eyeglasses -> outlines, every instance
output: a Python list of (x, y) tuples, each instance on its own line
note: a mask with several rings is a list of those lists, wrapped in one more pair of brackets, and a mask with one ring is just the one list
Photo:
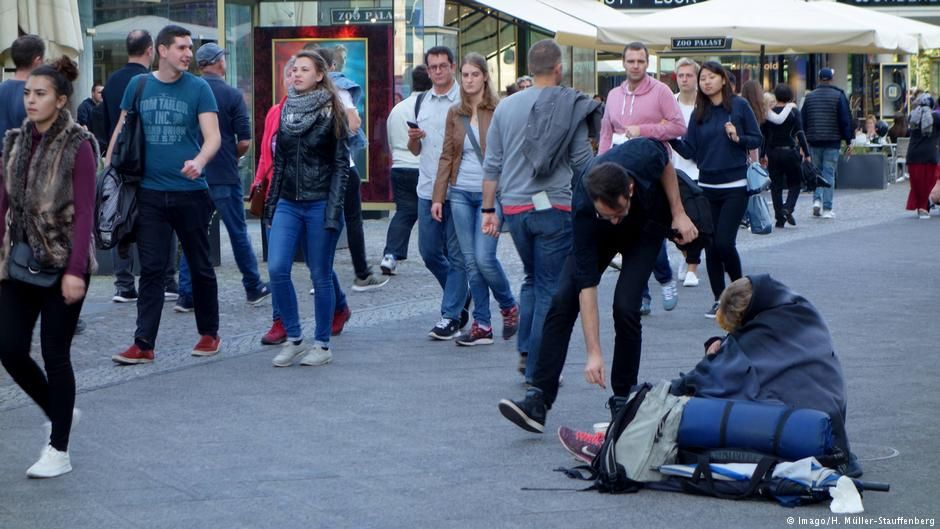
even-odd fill
[(450, 64), (448, 63), (440, 63), (442, 64), (438, 64), (428, 65), (427, 67), (429, 71), (441, 71), (445, 70), (450, 69)]

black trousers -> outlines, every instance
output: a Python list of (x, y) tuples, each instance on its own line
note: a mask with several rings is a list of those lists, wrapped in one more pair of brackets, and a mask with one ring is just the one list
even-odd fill
[(394, 215), (389, 223), (386, 240), (386, 245), (383, 253), (393, 255), (399, 260), (405, 260), (408, 256), (408, 249), (411, 232), (418, 218), (418, 198), (416, 192), (417, 183), (419, 178), (419, 169), (399, 168), (392, 167), (391, 172), (391, 181), (396, 210)]
[[(647, 284), (666, 233), (666, 226), (645, 221), (641, 226), (614, 227), (605, 233), (606, 242), (597, 250), (596, 263), (598, 277), (603, 273), (616, 253), (621, 253), (623, 263), (614, 291), (613, 313), (615, 336), (613, 359), (610, 371), (611, 388), (616, 396), (628, 396), (631, 387), (637, 383), (641, 353), (642, 329), (639, 310), (643, 291)], [(545, 405), (550, 408), (557, 396), (559, 379), (565, 363), (572, 331), (579, 314), (579, 290), (575, 282), (576, 262), (573, 254), (568, 255), (559, 279), (559, 283), (544, 324), (541, 344), (532, 384), (542, 390)]]
[(748, 197), (745, 186), (733, 188), (719, 189), (703, 187), (704, 194), (711, 204), (711, 210), (714, 227), (714, 236), (711, 244), (706, 249), (707, 269), (710, 285), (716, 302), (725, 287), (724, 275), (727, 273), (732, 282), (742, 276), (742, 267), (739, 255), (736, 249), (736, 238), (740, 228), (740, 224), (746, 210)]
[[(801, 158), (798, 150), (791, 148), (771, 148), (767, 150), (768, 164), (768, 170), (771, 181), (771, 195), (777, 221), (785, 220), (782, 213), (783, 209), (793, 213), (801, 189), (802, 179)], [(784, 189), (788, 191), (786, 202), (782, 199)]]
[(171, 192), (140, 189), (138, 195), (137, 243), (141, 269), (137, 307), (138, 312), (135, 342), (141, 349), (154, 349), (164, 304), (164, 287), (165, 271), (172, 252), (172, 233), (176, 233), (190, 268), (193, 300), (197, 330), (200, 335), (217, 335), (219, 326), (218, 291), (215, 273), (210, 259), (208, 229), (211, 214), (214, 208), (208, 190)]
[(371, 272), (368, 265), (366, 255), (362, 213), (360, 188), (361, 180), (358, 172), (355, 167), (350, 167), (344, 199), (344, 218), (346, 226), (347, 241), (356, 277), (360, 279), (364, 279), (369, 276)]
[[(84, 299), (70, 305), (66, 304), (62, 295), (60, 281), (47, 289), (8, 279), (0, 283), (0, 361), (11, 377), (26, 394), (30, 396), (43, 411), (52, 423), (50, 444), (58, 451), (67, 451), (75, 398), (75, 380), (70, 358), (70, 348)], [(40, 316), (40, 339), (44, 370), (30, 357), (30, 348), (35, 325)]]

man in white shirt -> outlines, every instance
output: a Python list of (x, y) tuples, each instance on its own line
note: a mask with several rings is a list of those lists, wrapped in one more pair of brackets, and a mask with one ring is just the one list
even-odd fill
[(383, 275), (395, 275), (398, 261), (407, 259), (409, 242), (411, 231), (418, 218), (418, 206), (417, 187), (419, 175), (419, 157), (408, 151), (408, 121), (416, 123), (416, 104), (419, 98), (424, 99), (427, 91), (432, 87), (426, 66), (417, 64), (412, 72), (412, 93), (392, 109), (386, 121), (387, 137), (392, 156), (391, 183), (396, 210), (388, 226), (384, 256), (380, 265)]
[(408, 127), (408, 149), (414, 154), (420, 156), (417, 190), (418, 202), (419, 250), (426, 266), (436, 278), (443, 290), (440, 321), (429, 332), (430, 337), (440, 340), (452, 340), (469, 319), (469, 313), (467, 309), (469, 287), (463, 260), (450, 212), (450, 201), (444, 201), (443, 222), (437, 222), (431, 215), (432, 194), (445, 134), (446, 118), (449, 108), (459, 101), (460, 89), (454, 78), (456, 67), (453, 51), (444, 46), (434, 46), (425, 53), (425, 62), (433, 87), (423, 99), (421, 107), (416, 117), (417, 128)]
[[(677, 62), (675, 71), (678, 91), (675, 96), (683, 116), (684, 122), (688, 124), (694, 109), (697, 95), (697, 83), (700, 67), (698, 63), (688, 58), (682, 58)], [(679, 271), (678, 275), (685, 287), (693, 287), (698, 286), (699, 280), (696, 269), (701, 262), (701, 249), (696, 247), (685, 252), (685, 260)], [(672, 157), (672, 162), (676, 170), (681, 170), (694, 180), (698, 180), (699, 171), (695, 162), (682, 157), (673, 150)]]

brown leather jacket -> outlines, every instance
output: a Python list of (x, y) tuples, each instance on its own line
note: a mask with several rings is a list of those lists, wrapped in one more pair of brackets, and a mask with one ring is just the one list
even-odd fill
[[(433, 190), (432, 203), (443, 203), (446, 197), (448, 186), (456, 183), (464, 149), (464, 142), (466, 135), (463, 119), (457, 112), (459, 104), (450, 107), (447, 115), (444, 140), (441, 156), (439, 162), (437, 175)], [(493, 116), (493, 110), (477, 108), (479, 136), (477, 140), (484, 155), (486, 151), (486, 135)]]

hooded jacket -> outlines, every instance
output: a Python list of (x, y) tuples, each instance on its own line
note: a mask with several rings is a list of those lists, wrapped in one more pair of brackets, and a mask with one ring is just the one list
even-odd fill
[(791, 407), (816, 409), (828, 413), (833, 420), (835, 432), (843, 431), (846, 409), (846, 399), (843, 373), (839, 359), (834, 351), (830, 332), (822, 316), (813, 304), (778, 281), (765, 274), (748, 277), (753, 285), (753, 295), (740, 327), (725, 337), (717, 354), (705, 357), (693, 370), (672, 381), (672, 394), (755, 401), (770, 401), (781, 402)]
[(595, 132), (593, 114), (599, 115), (600, 104), (579, 91), (564, 87), (559, 86), (543, 89), (529, 116), (527, 123), (527, 132), (523, 147), (523, 153), (535, 170), (536, 179), (539, 175), (551, 173), (562, 157), (567, 156), (568, 150), (579, 124), (586, 119), (589, 129), (589, 137), (595, 137)]
[(628, 80), (608, 93), (606, 105), (601, 125), (598, 154), (602, 154), (611, 148), (613, 133), (623, 133), (628, 125), (640, 125), (640, 136), (662, 141), (666, 141), (685, 135), (687, 126), (678, 103), (668, 86), (647, 75), (631, 93)]

